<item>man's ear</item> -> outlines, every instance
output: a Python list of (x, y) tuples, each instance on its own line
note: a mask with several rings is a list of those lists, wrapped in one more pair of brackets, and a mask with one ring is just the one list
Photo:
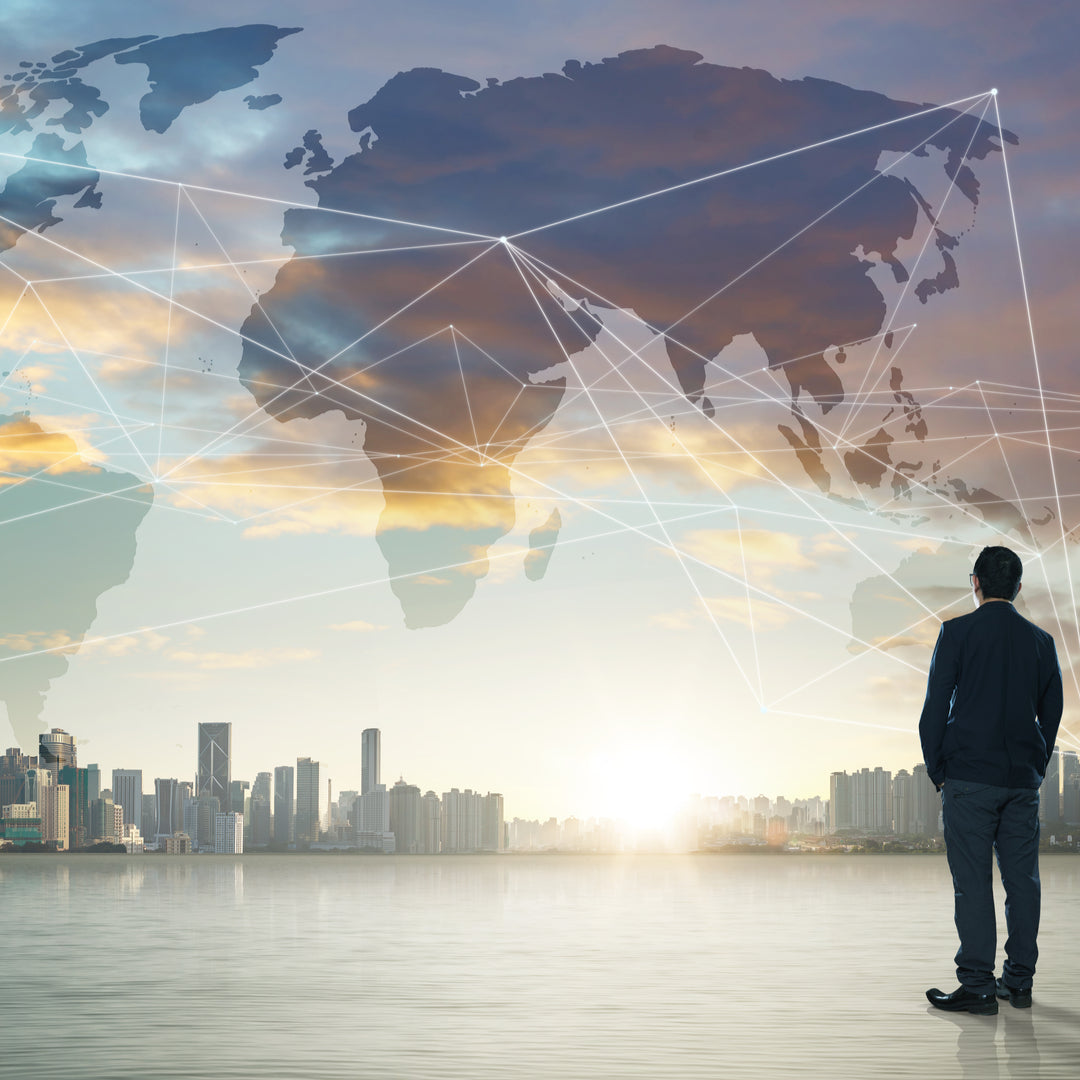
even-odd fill
[[(1017, 585), (1016, 595), (1020, 595), (1019, 594), (1022, 588), (1022, 583), (1021, 583)], [(1015, 595), (1014, 598), (1015, 600)]]

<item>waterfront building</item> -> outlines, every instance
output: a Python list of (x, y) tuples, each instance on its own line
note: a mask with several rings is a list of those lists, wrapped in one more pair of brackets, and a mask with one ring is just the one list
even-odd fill
[(47, 733), (39, 734), (39, 761), (41, 766), (49, 768), (55, 775), (61, 766), (77, 766), (76, 738), (59, 728), (53, 728)]
[(443, 793), (441, 803), (441, 852), (446, 853), (459, 853), (481, 850), (481, 827), (482, 815), (481, 796), (467, 788), (463, 793), (454, 787), (448, 792)]
[(219, 799), (219, 807), (224, 808), (229, 806), (231, 777), (231, 722), (198, 723), (198, 743), (196, 796), (208, 795)]
[(22, 846), (28, 843), (40, 843), (42, 839), (41, 820), (36, 802), (25, 802), (0, 806), (0, 828), (2, 828), (4, 838), (16, 846)]
[(256, 778), (251, 790), (249, 815), (245, 817), (245, 843), (249, 841), (256, 846), (264, 847), (270, 844), (272, 825), (272, 773), (265, 771), (257, 774)]
[(433, 790), (429, 790), (422, 796), (421, 803), (418, 842), (418, 852), (424, 854), (438, 854), (441, 849), (441, 803), (439, 798)]
[(297, 845), (305, 845), (319, 841), (320, 799), (319, 762), (308, 758), (297, 758), (296, 771), (296, 802), (295, 835)]
[(179, 831), (169, 837), (165, 837), (160, 843), (163, 849), (167, 855), (188, 855), (192, 854), (192, 840), (185, 832)]
[(481, 826), (480, 849), (486, 851), (503, 851), (505, 847), (504, 810), (502, 793), (488, 793), (483, 800), (481, 810)]
[(893, 831), (898, 835), (909, 835), (915, 832), (914, 823), (913, 776), (906, 770), (900, 770), (893, 779)]
[(295, 842), (294, 795), (294, 768), (290, 766), (280, 766), (275, 768), (274, 777), (274, 808), (273, 833), (275, 845), (283, 845)]
[(69, 849), (78, 849), (86, 846), (89, 838), (89, 826), (88, 769), (75, 766), (60, 766), (59, 771), (59, 783), (68, 787), (69, 795), (68, 820), (69, 824)]
[(1080, 760), (1076, 751), (1065, 751), (1061, 756), (1063, 820), (1068, 824), (1080, 825)]
[(390, 854), (395, 851), (395, 837), (390, 828), (390, 798), (385, 786), (379, 783), (375, 788), (360, 795), (356, 802), (356, 841), (359, 847), (376, 848)]
[(104, 796), (93, 801), (90, 805), (90, 841), (118, 842), (122, 828), (122, 809), (120, 825), (121, 830), (117, 830), (116, 819), (116, 808), (111, 797)]
[(87, 766), (87, 795), (88, 803), (92, 803), (101, 797), (101, 776), (99, 764), (92, 763)]
[(155, 778), (155, 784), (156, 830), (153, 837), (154, 843), (159, 849), (168, 838), (183, 830), (183, 800), (180, 782), (175, 778)]
[(1062, 823), (1060, 771), (1061, 756), (1059, 749), (1055, 746), (1046, 770), (1040, 790), (1040, 796), (1039, 817), (1042, 824), (1048, 826), (1056, 826)]
[(228, 812), (245, 813), (245, 804), (250, 786), (248, 781), (234, 779), (230, 783), (229, 788), (230, 796), (228, 806)]
[(222, 812), (221, 804), (216, 796), (201, 794), (195, 800), (195, 832), (190, 834), (197, 851), (213, 851), (215, 847), (215, 823), (216, 815)]
[(414, 854), (420, 852), (420, 834), (422, 801), (419, 787), (407, 783), (400, 777), (389, 792), (389, 810), (388, 827), (394, 836), (395, 851), (399, 853)]
[(217, 854), (243, 854), (244, 822), (243, 814), (236, 812), (219, 813), (214, 815), (213, 838), (213, 852)]
[(142, 817), (142, 769), (112, 769), (112, 799), (123, 808), (123, 824), (141, 825)]
[(381, 783), (381, 737), (380, 730), (376, 728), (369, 728), (362, 731), (362, 766), (361, 791), (362, 795), (374, 790)]

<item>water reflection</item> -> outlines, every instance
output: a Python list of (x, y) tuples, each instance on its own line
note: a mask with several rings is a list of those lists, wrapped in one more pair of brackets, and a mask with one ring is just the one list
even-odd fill
[[(10, 970), (20, 971), (20, 1016), (60, 1009), (66, 1022), (52, 1032), (47, 1053), (30, 1021), (7, 1024), (0, 1078), (115, 1080), (205, 1077), (205, 1061), (232, 1080), (269, 1076), (353, 1080), (361, 1062), (365, 1073), (433, 1080), (709, 1077), (865, 1078), (868, 1060), (892, 1076), (1075, 1077), (1080, 1015), (1052, 1003), (1068, 1000), (1080, 949), (1072, 930), (1080, 901), (1080, 863), (1059, 862), (1045, 891), (1044, 952), (1033, 1010), (1002, 1009), (997, 1017), (956, 1016), (927, 1008), (922, 989), (941, 978), (955, 949), (950, 880), (943, 860), (934, 858), (606, 857), (265, 857), (24, 857), (3, 859), (2, 900)], [(128, 1025), (103, 1025), (92, 987), (108, 986), (110, 1014), (153, 1018), (153, 1036), (132, 1039)], [(66, 941), (64, 963), (39, 963), (42, 925)]]

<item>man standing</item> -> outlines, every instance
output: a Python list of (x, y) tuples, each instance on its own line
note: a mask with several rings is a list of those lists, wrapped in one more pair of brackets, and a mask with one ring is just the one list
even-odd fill
[[(919, 728), (927, 774), (941, 792), (945, 842), (955, 895), (955, 921), (961, 944), (955, 958), (960, 987), (949, 995), (932, 988), (925, 996), (938, 1009), (986, 1014), (997, 1013), (999, 996), (1019, 1008), (1030, 1007), (1040, 909), (1040, 881), (1038, 872), (1039, 788), (1053, 749), (1063, 707), (1062, 682), (1053, 637), (1018, 614), (1012, 603), (1020, 589), (1022, 566), (1017, 554), (1005, 547), (984, 547), (970, 576), (977, 610), (943, 623), (930, 666), (927, 691)], [(1003, 976), (995, 982), (996, 931), (991, 869), (995, 850), (1006, 895), (1007, 938)]]

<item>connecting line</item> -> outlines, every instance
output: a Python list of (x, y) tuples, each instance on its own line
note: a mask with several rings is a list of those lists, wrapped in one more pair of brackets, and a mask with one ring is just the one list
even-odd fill
[[(673, 553), (705, 612), (728, 652), (729, 656), (742, 677), (747, 689), (753, 694), (759, 706), (765, 693), (760, 684), (760, 665), (758, 665), (758, 685), (756, 693), (751, 679), (744, 670), (743, 666), (705, 598), (685, 563), (683, 554), (675, 543), (650, 500), (631, 463), (627, 461), (620, 444), (615, 435), (607, 425), (603, 412), (596, 403), (591, 391), (587, 387), (584, 392), (589, 398), (590, 404), (595, 408), (597, 417), (603, 422), (611, 441), (623, 463), (659, 528), (667, 547)], [(573, 374), (584, 387), (584, 381), (578, 373), (577, 365), (570, 359), (570, 355), (556, 332), (516, 258), (516, 249), (508, 243), (507, 249), (522, 280), (536, 304), (553, 337), (562, 351)], [(755, 657), (758, 648), (751, 623), (751, 637), (754, 641)], [(746, 593), (747, 607), (753, 610), (750, 600), (750, 594)], [(739, 529), (740, 546), (742, 542), (742, 530)], [(742, 579), (746, 581), (745, 571)]]
[[(956, 181), (961, 172), (958, 168), (950, 179), (936, 216), (932, 218), (924, 208), (930, 224), (911, 271), (896, 300), (886, 326), (886, 331), (890, 330), (902, 303), (909, 291), (916, 271), (924, 256), (931, 237), (939, 227), (938, 222), (944, 212), (945, 206), (956, 185)], [(973, 130), (962, 159), (967, 160), (970, 154), (971, 148), (994, 95), (989, 95)], [(881, 351), (880, 341), (874, 355), (864, 373), (863, 379), (855, 396), (857, 402)], [(845, 435), (855, 413), (854, 409), (841, 426), (841, 436)], [(883, 370), (874, 382), (873, 389), (880, 383)]]
[[(711, 425), (734, 444), (747, 456), (763, 469), (769, 476), (787, 492), (814, 514), (850, 547), (864, 558), (882, 574), (891, 578), (889, 573), (838, 529), (834, 523), (810, 505), (802, 493), (789, 485), (754, 453), (748, 449), (736, 438), (713, 419), (706, 418)], [(560, 276), (594, 295), (599, 295), (540, 260), (528, 255), (528, 259)], [(901, 584), (897, 582), (898, 587), (918, 606), (929, 612), (931, 610)], [(650, 370), (665, 384), (674, 391), (678, 390), (667, 376), (650, 366)], [(619, 342), (618, 338), (609, 328), (608, 332)], [(604, 298), (600, 297), (601, 301), (607, 303)], [(852, 449), (861, 450), (861, 448), (853, 447)], [(947, 504), (951, 509), (953, 504)], [(960, 507), (961, 512), (966, 512)], [(968, 514), (975, 520), (973, 515)], [(755, 389), (750, 385), (751, 390)]]
[[(536, 256), (515, 247), (520, 256), (528, 258), (529, 262), (546, 270), (597, 298), (602, 304), (622, 311), (646, 328), (651, 330), (647, 323), (630, 309), (620, 308), (617, 304)], [(760, 461), (759, 456), (748, 450), (713, 419), (707, 418), (710, 424), (726, 437), (757, 464), (763, 465), (771, 477), (803, 502), (803, 496), (790, 487)], [(920, 481), (912, 478), (910, 483), (952, 510), (958, 511), (980, 527), (987, 524), (962, 506), (951, 503)], [(758, 395), (763, 402), (769, 402), (789, 410), (789, 403), (765, 394), (745, 377), (732, 372), (732, 379), (746, 386), (748, 390)], [(638, 356), (655, 375), (676, 394), (685, 397), (679, 388), (667, 378), (641, 358), (639, 351)], [(709, 358), (675, 339), (671, 339), (692, 355), (706, 363), (711, 362)], [(862, 447), (844, 442), (854, 452), (867, 453)], [(626, 348), (630, 347), (622, 343), (609, 327), (604, 328), (610, 334)], [(833, 432), (823, 424), (821, 429), (831, 436)], [(882, 573), (888, 574), (883, 568), (877, 567)]]
[[(855, 654), (813, 677), (795, 689), (789, 691), (765, 706), (771, 711), (775, 706), (804, 691), (821, 681), (831, 678), (845, 668), (863, 658), (864, 654)], [(889, 641), (894, 641), (919, 628), (931, 617), (941, 622), (943, 613), (961, 605), (968, 598), (964, 596), (952, 601), (933, 612), (931, 616), (922, 618), (912, 623), (879, 641), (879, 648), (887, 649)]]
[(149, 464), (127, 429), (116, 413), (111, 404), (71, 343), (35, 287), (31, 285), (31, 292), (40, 305), (68, 349), (89, 381), (117, 425), (126, 435), (135, 453), (145, 468), (147, 473), (152, 474)]
[[(35, 279), (37, 284), (48, 283), (52, 284), (93, 281), (112, 278), (119, 276), (128, 279), (143, 276), (156, 276), (174, 269), (180, 273), (198, 273), (229, 268), (287, 264), (371, 255), (388, 254), (435, 250), (454, 247), (475, 246), (489, 241), (480, 239), (378, 248), (371, 248), (321, 253), (316, 255), (286, 254), (260, 259), (236, 260), (232, 262), (192, 264), (173, 267), (169, 266), (94, 274), (72, 275)], [(185, 194), (190, 199), (190, 193), (185, 189)]]
[[(182, 185), (190, 190), (322, 213), (388, 224), (428, 230), (490, 242), (497, 242), (497, 238), (480, 233), (421, 223), (329, 207), (315, 206), (295, 201), (256, 195), (174, 180), (104, 169), (99, 167), (34, 157), (29, 155), (0, 152), (0, 158), (8, 158), (20, 161), (44, 164), (53, 169), (65, 168), (97, 175), (137, 180), (152, 184), (171, 186)], [(26, 232), (22, 225), (16, 225), (19, 230)]]
[[(498, 243), (487, 247), (480, 253), (429, 288), (345, 347), (313, 368), (305, 367), (305, 378), (309, 380), (343, 353), (356, 345), (466, 269), (496, 247)], [(269, 407), (288, 391), (282, 391), (260, 406), (256, 407), (200, 450), (189, 456), (163, 476), (166, 477), (196, 457), (202, 456), (215, 445), (233, 433), (236, 429), (262, 412), (266, 414), (263, 420), (242, 434), (249, 434), (270, 421)], [(372, 400), (358, 390), (324, 374), (324, 379), (339, 389), (344, 389), (368, 401)], [(292, 360), (258, 342), (251, 342), (273, 355)], [(317, 395), (312, 393), (301, 399), (299, 405)], [(299, 379), (294, 387), (299, 385)]]
[(483, 465), (483, 461), (480, 456), (479, 445), (479, 439), (472, 407), (454, 327), (450, 325), (450, 332), (455, 356), (458, 368), (474, 442), (477, 448), (477, 455), (479, 464)]
[[(507, 248), (525, 284), (545, 319), (570, 368), (600, 420), (627, 470), (658, 525), (670, 549), (679, 561), (681, 568), (748, 687), (760, 706), (764, 696), (753, 615), (740, 520), (736, 511), (736, 522), (743, 568), (743, 580), (746, 586), (746, 600), (750, 623), (751, 638), (758, 681), (756, 695), (754, 687), (696, 582), (685, 564), (682, 552), (671, 538), (647, 494), (636, 472), (627, 458), (595, 399), (590, 388), (581, 377), (573, 361), (555, 331), (521, 268), (517, 257), (518, 249), (508, 243)], [(694, 454), (676, 437), (679, 444), (708, 479), (712, 479)], [(543, 288), (541, 277), (529, 263), (528, 257), (523, 255), (522, 261)], [(667, 430), (662, 418), (643, 400), (639, 398), (657, 422)], [(633, 386), (621, 370), (615, 370), (631, 390)], [(602, 349), (596, 346), (606, 361), (614, 367)]]
[[(1055, 494), (1055, 501), (1061, 533), (1062, 550), (1064, 555), (1069, 594), (1072, 598), (1073, 624), (1080, 624), (1080, 613), (1067, 548), (1065, 543), (1066, 531), (1056, 475), (1049, 425), (1044, 396), (1033, 321), (1022, 255), (1018, 225), (997, 98), (995, 93), (994, 98), (995, 115), (1001, 146), (1003, 171), (1005, 179), (1015, 243), (1020, 279), (1036, 381), (1036, 388), (1039, 395), (1043, 418), (1051, 480)], [(1076, 684), (1076, 677), (1074, 672), (1074, 687), (1080, 697), (1080, 684)], [(1057, 616), (1056, 602), (1053, 607)], [(1054, 603), (1052, 590), (1050, 600)]]
[(627, 199), (513, 234), (506, 238), (512, 242), (526, 236), (676, 191), (777, 161), (811, 150), (816, 149), (891, 126), (981, 99), (991, 92), (981, 92), (944, 105), (937, 106), (826, 139), (794, 149), (782, 152), (638, 196)]

